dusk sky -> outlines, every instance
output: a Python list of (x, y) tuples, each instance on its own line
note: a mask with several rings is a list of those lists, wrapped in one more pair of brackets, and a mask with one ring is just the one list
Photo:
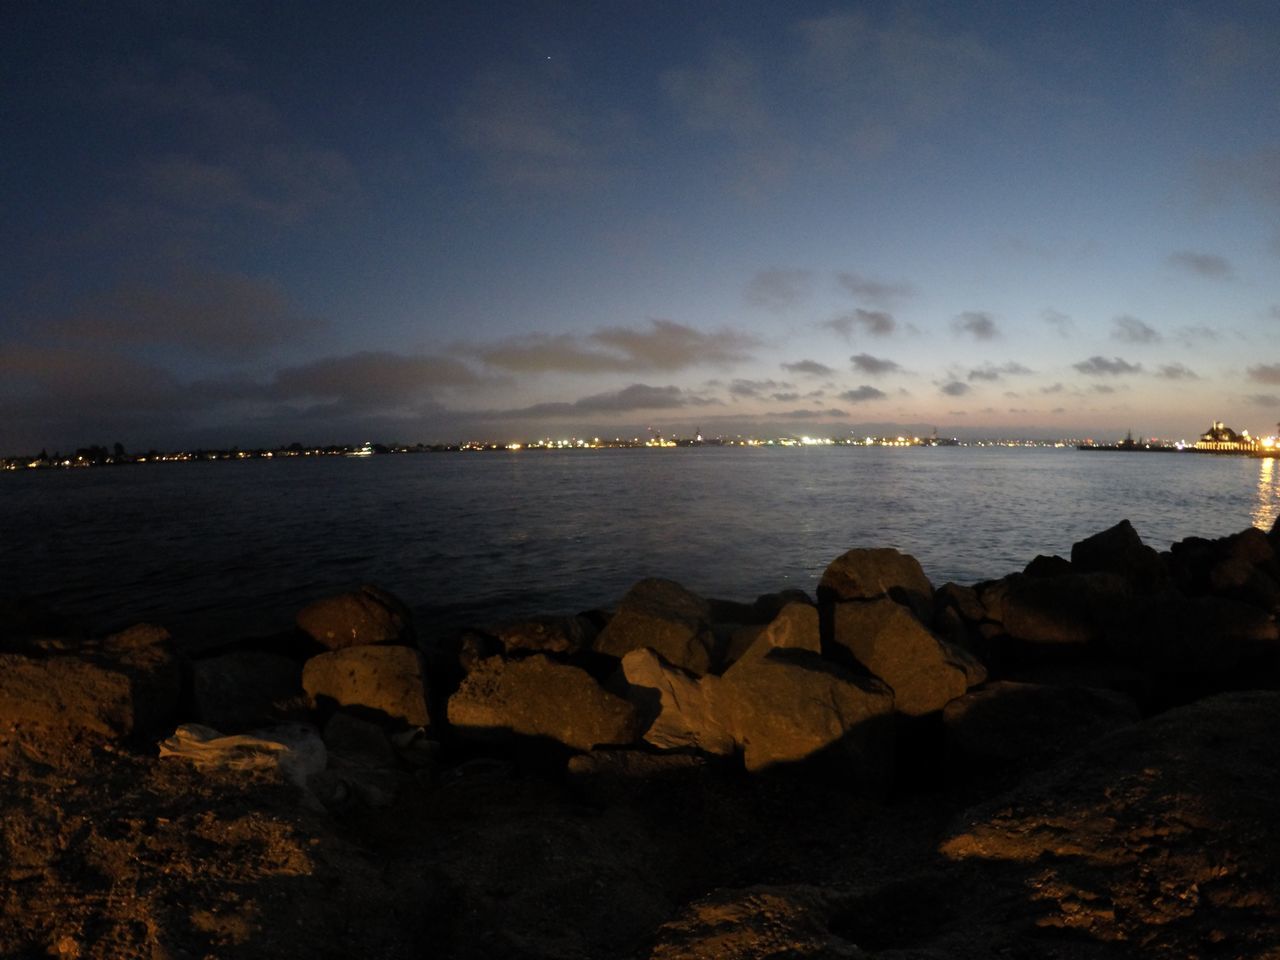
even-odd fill
[(1275, 2), (929, 3), (58, 3), (6, 2), (0, 52), (3, 147), (0, 151), (0, 454), (120, 442), (130, 449), (198, 445), (507, 439), (578, 435), (843, 433), (935, 424), (942, 434), (1112, 438), (1133, 433), (1192, 439), (1212, 421), (1271, 433), (1280, 415), (1280, 7)]

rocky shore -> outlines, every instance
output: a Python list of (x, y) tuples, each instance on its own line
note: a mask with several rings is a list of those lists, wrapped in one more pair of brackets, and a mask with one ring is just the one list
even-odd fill
[(891, 549), (853, 549), (831, 562), (812, 596), (792, 590), (743, 603), (703, 598), (668, 580), (640, 580), (613, 610), (479, 627), (425, 644), (400, 600), (370, 585), (310, 604), (292, 632), (183, 653), (163, 627), (144, 624), (100, 638), (21, 598), (0, 605), (0, 957), (620, 959), (1280, 957), (1280, 529), (1181, 541), (1164, 554), (1146, 546), (1127, 521), (1073, 545), (1070, 558), (1037, 556), (1021, 572), (974, 585), (932, 585), (914, 559)]

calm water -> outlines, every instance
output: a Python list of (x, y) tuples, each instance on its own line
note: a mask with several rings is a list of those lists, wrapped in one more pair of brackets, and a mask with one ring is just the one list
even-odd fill
[(826, 563), (851, 546), (893, 546), (916, 555), (933, 581), (971, 583), (1019, 569), (1038, 553), (1068, 554), (1072, 542), (1128, 517), (1148, 543), (1162, 550), (1187, 535), (1220, 536), (1253, 525), (1269, 528), (1280, 508), (1280, 468), (1270, 460), (1186, 455), (1127, 455), (1039, 449), (686, 448), (665, 450), (449, 454), (174, 464), (127, 468), (0, 475), (0, 594), (33, 594), (102, 628), (149, 618), (195, 638), (287, 626), (297, 608), (315, 597), (363, 582), (376, 582), (396, 592), (432, 621), (489, 623), (517, 614), (572, 611), (610, 603), (642, 576), (668, 576), (703, 594), (742, 599), (790, 586), (812, 591)]

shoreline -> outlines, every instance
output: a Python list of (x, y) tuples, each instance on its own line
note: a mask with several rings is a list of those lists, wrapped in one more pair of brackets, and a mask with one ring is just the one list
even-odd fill
[[(1096, 957), (1090, 943), (1127, 943), (1130, 956), (1190, 955), (1209, 939), (1234, 956), (1261, 956), (1280, 935), (1276, 828), (1270, 799), (1280, 784), (1280, 530), (1247, 529), (1212, 541), (1189, 536), (1159, 553), (1125, 521), (1074, 544), (1069, 557), (1035, 556), (1021, 572), (971, 584), (932, 584), (913, 557), (890, 548), (855, 548), (830, 561), (813, 596), (793, 588), (744, 602), (703, 599), (670, 580), (639, 580), (614, 609), (461, 628), (429, 645), (406, 605), (376, 586), (318, 599), (298, 611), (294, 629), (183, 655), (165, 629), (141, 624), (109, 636), (89, 636), (37, 604), (0, 607), (0, 768), (13, 788), (0, 798), (0, 873), (19, 895), (0, 899), (0, 954), (264, 957), (303, 954), (401, 957), (662, 958), (767, 957), (903, 957), (902, 949), (972, 959), (1000, 952)], [(1154, 900), (1149, 888), (1202, 893)]]

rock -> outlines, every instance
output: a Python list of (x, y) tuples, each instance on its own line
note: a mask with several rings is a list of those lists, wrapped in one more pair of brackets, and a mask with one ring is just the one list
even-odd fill
[(312, 702), (322, 706), (324, 701), (378, 718), (413, 726), (430, 727), (422, 658), (416, 649), (400, 646), (357, 646), (318, 655), (305, 662), (301, 683)]
[(855, 600), (870, 600), (885, 597), (911, 608), (924, 624), (933, 621), (933, 587), (915, 558), (891, 548), (850, 549), (831, 563), (822, 576), (818, 589), (819, 601), (828, 603)]
[(605, 691), (586, 671), (537, 654), (517, 660), (488, 659), (478, 664), (448, 701), (447, 714), (450, 725), (462, 736), (478, 739), (501, 739), (513, 734), (526, 737), (547, 738), (572, 749), (585, 752), (599, 746), (632, 744), (639, 736), (641, 725), (635, 706), (626, 700)]
[(1025, 576), (1035, 578), (1046, 578), (1065, 575), (1071, 573), (1074, 569), (1069, 561), (1059, 556), (1038, 555), (1028, 563), (1023, 572)]
[(1280, 584), (1251, 561), (1237, 556), (1228, 556), (1214, 565), (1208, 575), (1209, 590), (1216, 595), (1236, 599), (1268, 611), (1274, 611), (1280, 608)]
[(0, 729), (14, 725), (60, 735), (86, 733), (109, 737), (127, 735), (134, 730), (134, 704), (130, 679), (124, 672), (73, 656), (31, 658), (17, 654), (0, 654)]
[(0, 652), (35, 653), (52, 648), (72, 651), (78, 648), (86, 635), (78, 625), (39, 602), (28, 597), (18, 596), (0, 599)]
[(527, 619), (503, 625), (495, 631), (498, 640), (508, 656), (524, 652), (571, 654), (590, 648), (598, 632), (594, 625), (588, 618), (579, 616), (565, 617), (547, 616)]
[(833, 612), (833, 640), (894, 691), (894, 710), (909, 716), (919, 716), (939, 710), (949, 701), (964, 694), (970, 683), (969, 670), (976, 680), (986, 674), (972, 658), (963, 658), (955, 649), (943, 644), (918, 621), (908, 609), (888, 599), (836, 603)]
[(975, 589), (949, 582), (938, 589), (935, 594), (935, 609), (942, 608), (955, 609), (960, 617), (968, 624), (977, 624), (987, 618), (987, 613)]
[(710, 624), (710, 604), (673, 581), (660, 579), (648, 579), (639, 582), (628, 591), (614, 616), (598, 637), (595, 646), (597, 651), (618, 658), (635, 649), (648, 648), (657, 652), (669, 663), (700, 675), (710, 671), (715, 641)]
[(353, 646), (387, 643), (411, 642), (411, 616), (406, 606), (391, 594), (373, 585), (365, 585), (354, 591), (318, 600), (299, 611), (296, 618), (297, 626), (327, 649), (335, 650)]
[(766, 624), (772, 621), (785, 606), (794, 603), (806, 604), (811, 606), (815, 603), (805, 591), (795, 588), (789, 588), (778, 592), (761, 595), (752, 604), (756, 614), (753, 623)]
[[(1049, 944), (1090, 944), (1082, 955), (1200, 956), (1265, 957), (1280, 943), (1280, 835), (1275, 828), (1275, 797), (1280, 791), (1280, 693), (1252, 692), (1215, 696), (1114, 732), (1011, 791), (964, 814), (941, 845), (941, 853), (952, 861), (973, 861), (985, 890), (977, 907), (986, 904), (1002, 944), (986, 936), (987, 955), (1045, 956)], [(970, 914), (967, 939), (980, 935), (979, 918)]]
[(192, 714), (200, 723), (225, 731), (237, 731), (294, 718), (302, 692), (302, 670), (292, 659), (270, 653), (242, 651), (192, 661)]
[(771, 958), (795, 960), (870, 960), (871, 955), (831, 932), (829, 925), (835, 896), (830, 890), (804, 885), (720, 889), (692, 903), (660, 927), (649, 960), (765, 960)]
[(1266, 533), (1255, 527), (1250, 527), (1237, 534), (1224, 538), (1223, 546), (1228, 556), (1246, 561), (1255, 565), (1262, 564), (1277, 559), (1277, 553)]
[(891, 752), (890, 735), (882, 722), (893, 710), (893, 692), (877, 679), (858, 676), (804, 649), (775, 648), (764, 656), (736, 664), (725, 673), (717, 690), (717, 700), (743, 753), (746, 770), (756, 772), (836, 753), (836, 766), (853, 773), (856, 778), (876, 791), (886, 783)]
[(132, 731), (155, 732), (171, 727), (177, 715), (182, 689), (182, 670), (175, 644), (167, 629), (158, 625), (142, 623), (102, 639), (99, 649), (105, 662), (123, 670), (130, 679), (133, 704)]
[(754, 635), (750, 644), (737, 659), (738, 663), (749, 658), (765, 656), (771, 650), (778, 648), (803, 649), (816, 654), (822, 653), (818, 609), (809, 603), (793, 602), (784, 606), (769, 623), (759, 629)]
[(1073, 569), (1086, 573), (1112, 573), (1120, 575), (1139, 592), (1151, 592), (1162, 588), (1168, 579), (1168, 572), (1158, 552), (1144, 544), (1128, 520), (1123, 520), (1113, 527), (1075, 543), (1071, 551), (1071, 564)]
[(966, 780), (991, 774), (1021, 773), (1046, 765), (1116, 729), (1135, 723), (1141, 718), (1134, 700), (1114, 691), (1072, 686), (1050, 686), (996, 681), (952, 701), (942, 710), (948, 764)]
[(726, 725), (727, 718), (722, 715), (716, 695), (721, 681), (715, 676), (697, 677), (670, 665), (649, 648), (630, 651), (622, 658), (622, 670), (629, 687), (628, 698), (636, 707), (644, 728), (643, 740), (660, 749), (694, 748), (713, 755), (731, 755), (736, 747), (733, 735)]
[(1090, 645), (1098, 642), (1109, 627), (1130, 603), (1131, 591), (1125, 580), (1115, 573), (1074, 573), (1046, 579), (1015, 577), (1007, 579), (1001, 620), (1006, 634), (1020, 642), (1017, 653), (1033, 657), (1082, 655)]

